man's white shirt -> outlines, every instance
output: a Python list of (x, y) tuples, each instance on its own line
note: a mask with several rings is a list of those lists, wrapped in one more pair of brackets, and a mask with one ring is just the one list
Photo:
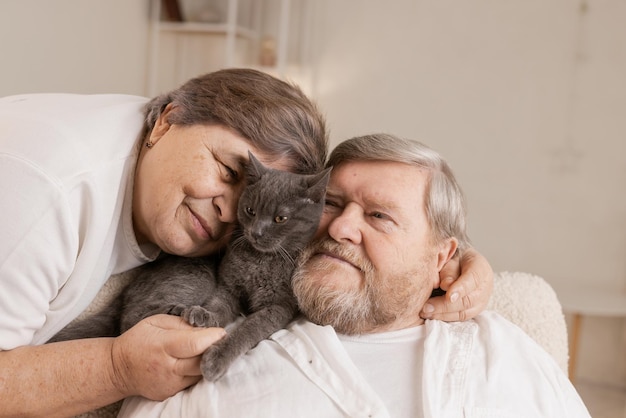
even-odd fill
[(553, 358), (520, 329), (494, 312), (485, 312), (473, 320), (455, 323), (428, 320), (423, 326), (405, 330), (358, 337), (338, 336), (331, 327), (321, 327), (302, 319), (295, 321), (286, 329), (277, 332), (234, 363), (225, 375), (215, 383), (203, 380), (196, 385), (162, 402), (155, 402), (140, 398), (131, 398), (125, 401), (120, 417), (282, 417), (417, 417), (434, 418), (457, 417), (526, 417), (573, 418), (590, 416), (577, 392)]

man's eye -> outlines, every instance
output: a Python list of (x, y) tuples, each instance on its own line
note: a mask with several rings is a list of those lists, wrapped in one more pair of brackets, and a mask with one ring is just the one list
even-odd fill
[(373, 212), (369, 215), (372, 216), (374, 218), (384, 220), (390, 219), (389, 216), (384, 213), (380, 212)]

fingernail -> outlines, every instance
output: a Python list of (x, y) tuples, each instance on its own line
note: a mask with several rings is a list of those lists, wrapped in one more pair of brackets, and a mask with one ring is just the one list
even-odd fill
[(435, 309), (434, 306), (428, 303), (424, 305), (423, 309), (424, 313), (428, 314), (433, 313)]
[(459, 298), (459, 294), (455, 292), (453, 293), (452, 293), (450, 297), (450, 301), (453, 303), (457, 301)]

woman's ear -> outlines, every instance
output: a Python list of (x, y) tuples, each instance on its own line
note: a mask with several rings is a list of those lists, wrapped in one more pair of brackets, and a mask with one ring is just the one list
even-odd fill
[(450, 238), (445, 240), (441, 243), (440, 248), (438, 253), (437, 270), (440, 271), (447, 262), (453, 257), (457, 250), (458, 246), (458, 240), (455, 238)]
[(149, 141), (153, 147), (158, 141), (163, 136), (167, 133), (171, 126), (169, 120), (170, 112), (176, 107), (170, 102), (161, 113), (157, 119), (153, 128), (149, 136)]

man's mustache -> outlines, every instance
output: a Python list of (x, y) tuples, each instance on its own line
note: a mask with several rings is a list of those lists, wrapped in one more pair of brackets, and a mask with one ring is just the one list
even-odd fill
[(305, 256), (303, 260), (305, 262), (313, 256), (319, 254), (323, 254), (340, 259), (354, 266), (364, 272), (370, 272), (375, 269), (369, 259), (358, 251), (352, 246), (339, 243), (331, 238), (325, 238), (314, 241), (310, 244), (305, 251)]

